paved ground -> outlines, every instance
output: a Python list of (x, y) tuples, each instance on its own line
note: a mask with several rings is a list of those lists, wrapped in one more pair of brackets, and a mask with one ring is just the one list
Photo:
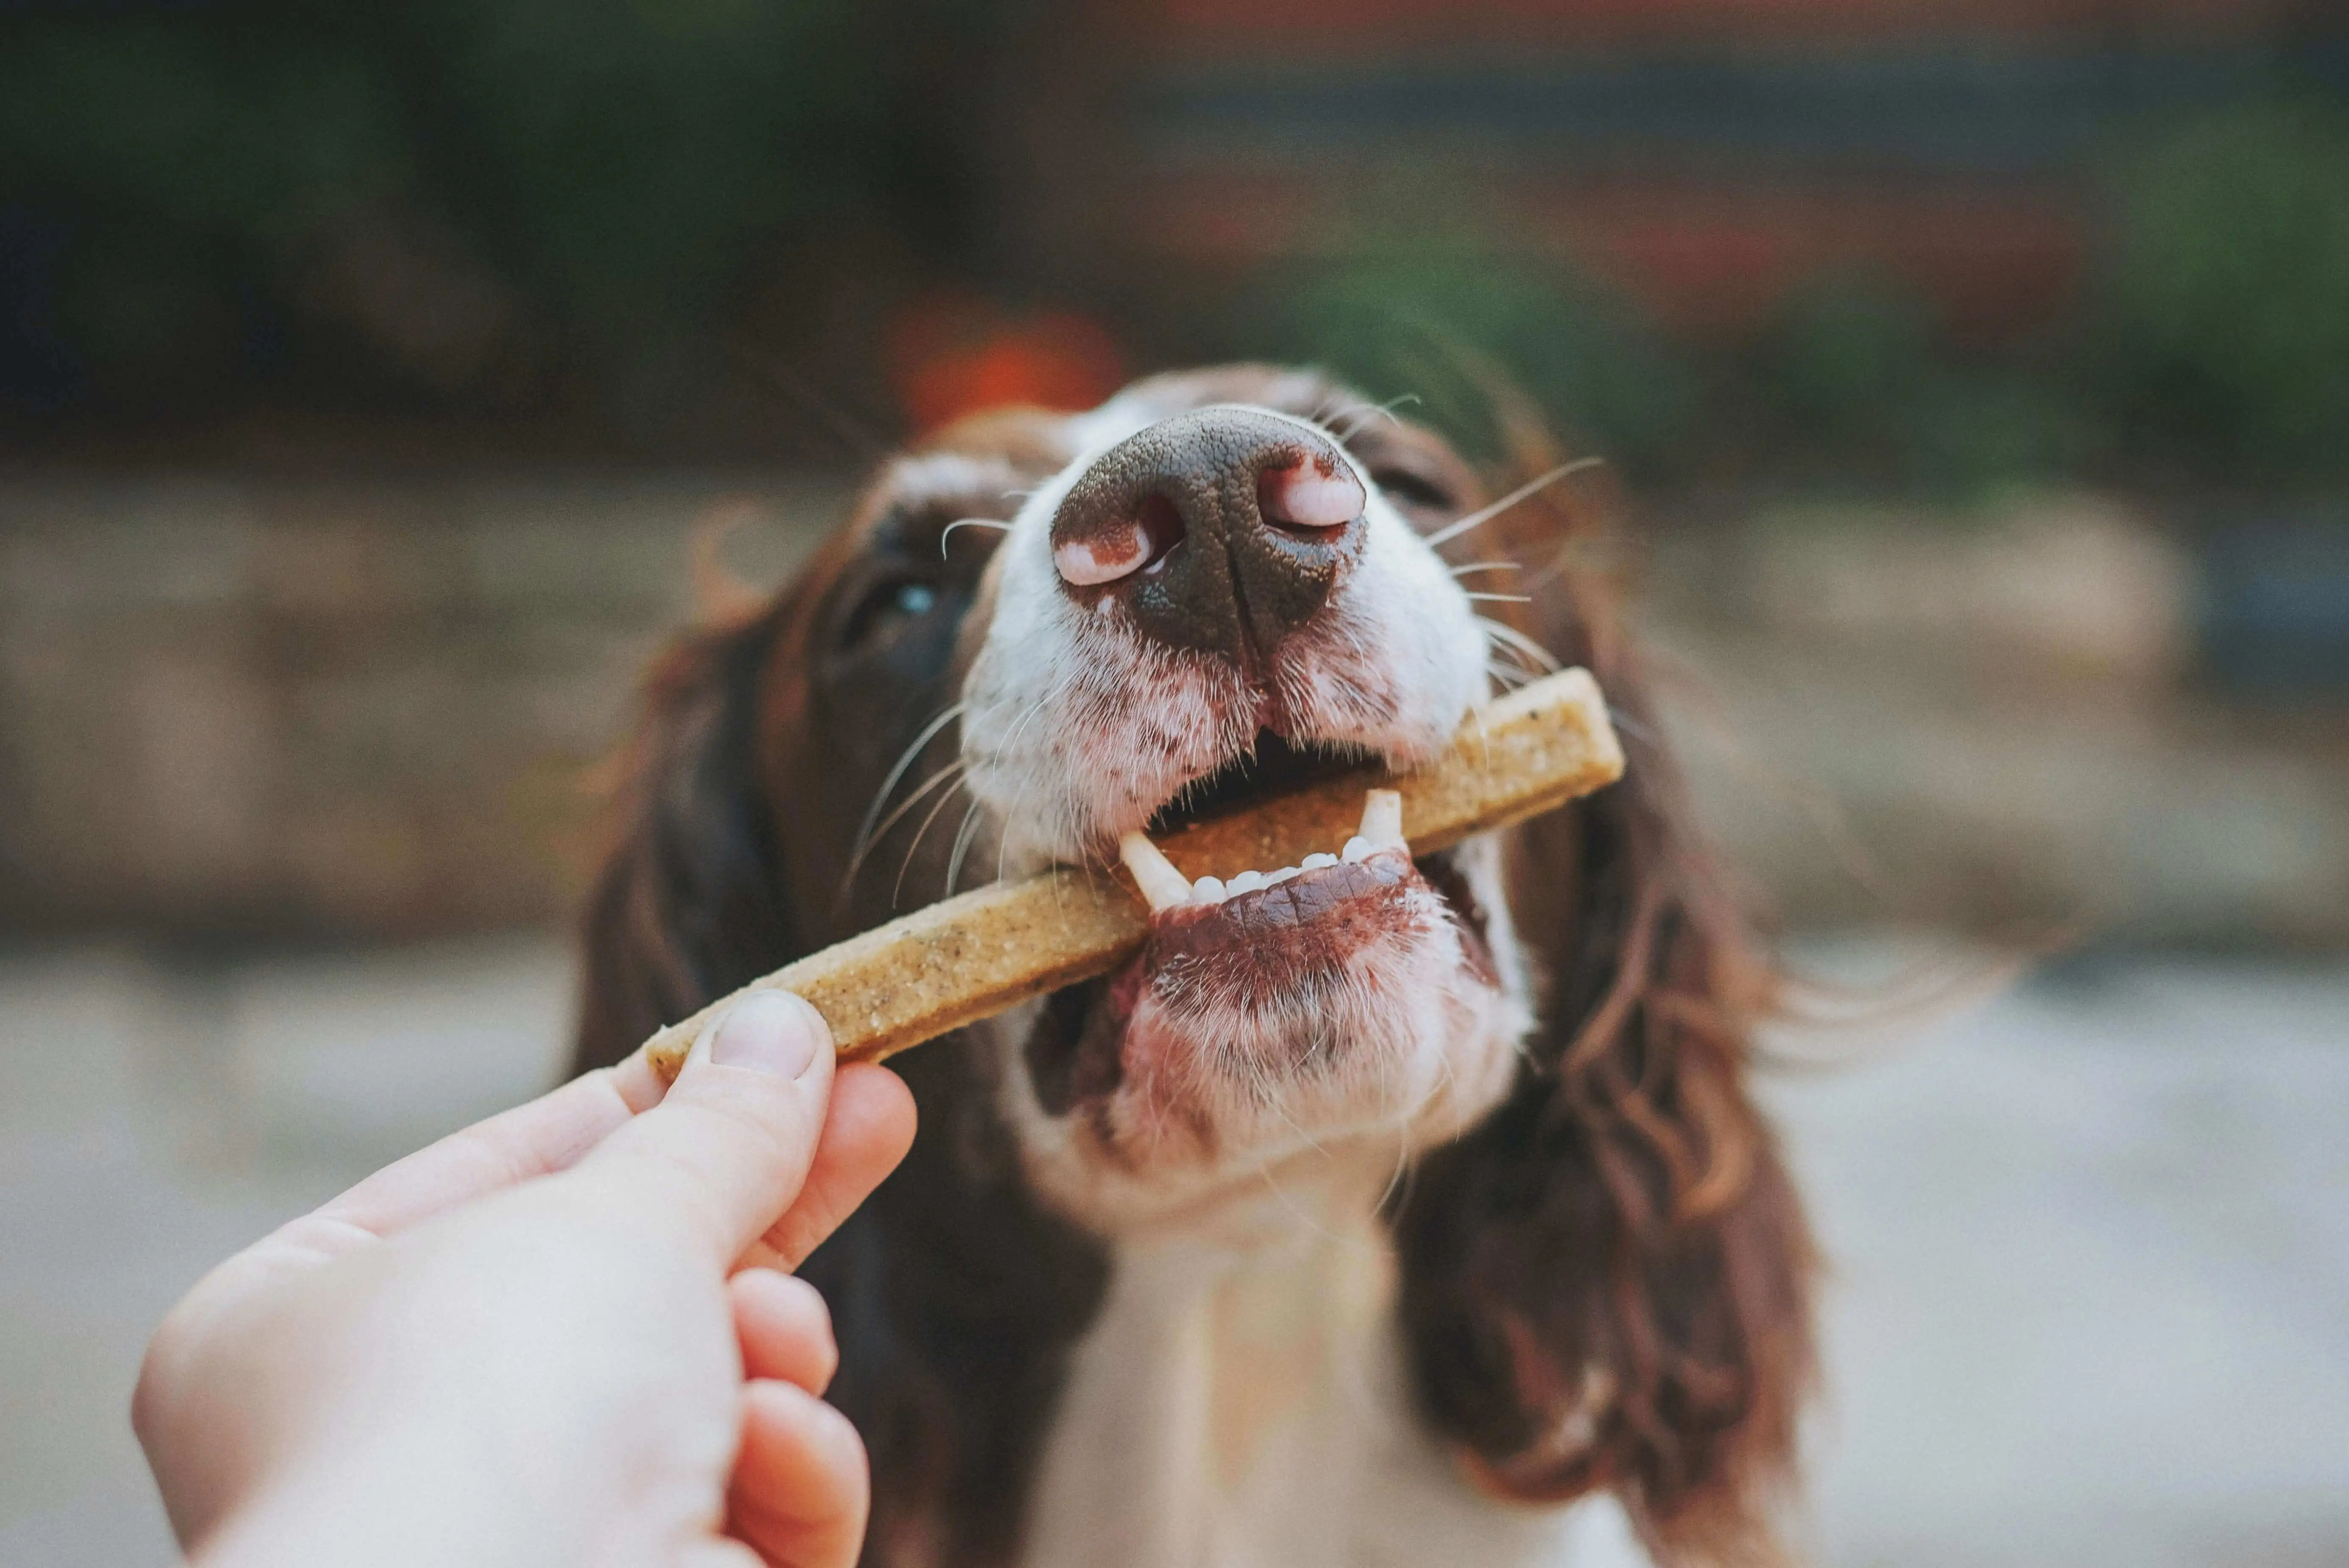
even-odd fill
[[(2339, 1568), (2349, 1559), (2349, 973), (2240, 963), (2119, 962), (2071, 968), (1921, 1028), (1889, 1054), (1854, 1033), (1826, 1040), (1863, 1065), (1784, 1076), (1771, 1086), (1837, 1266), (1829, 1321), (1830, 1407), (1821, 1424), (1816, 1514), (1820, 1557), (1837, 1568)], [(71, 950), (0, 957), (0, 1568), (130, 1568), (168, 1561), (168, 1543), (122, 1415), (140, 1346), (156, 1315), (212, 1260), (386, 1157), (530, 1091), (556, 1062), (567, 986), (560, 952), (527, 943), (173, 965), (128, 953)]]

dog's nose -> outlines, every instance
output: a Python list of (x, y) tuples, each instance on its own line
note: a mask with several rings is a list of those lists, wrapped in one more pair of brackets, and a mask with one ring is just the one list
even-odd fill
[(1067, 591), (1086, 604), (1111, 594), (1123, 599), (1145, 634), (1167, 645), (1218, 654), (1244, 665), (1264, 657), (1322, 607), (1340, 574), (1364, 548), (1366, 491), (1333, 442), (1315, 430), (1260, 410), (1208, 407), (1169, 418), (1118, 443), (1092, 465), (1062, 500), (1050, 530), (1054, 562)]

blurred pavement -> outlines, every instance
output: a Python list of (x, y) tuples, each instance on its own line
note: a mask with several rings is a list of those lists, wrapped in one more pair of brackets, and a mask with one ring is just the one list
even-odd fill
[[(1769, 1089), (1836, 1264), (1828, 1315), (1829, 1391), (1815, 1484), (1820, 1557), (1834, 1568), (2336, 1568), (2349, 1561), (2349, 968), (2190, 960), (2076, 960), (2016, 990), (1904, 1030), (1890, 1048), (1843, 1033), (1796, 1038), (1793, 1049), (1839, 1052), (1861, 1065), (1776, 1075)], [(0, 958), (0, 1568), (133, 1568), (169, 1561), (168, 1541), (124, 1418), (138, 1354), (153, 1320), (212, 1261), (398, 1152), (529, 1093), (557, 1070), (568, 1003), (567, 958), (555, 944), (521, 940), (352, 954), (168, 962), (124, 949), (24, 951)], [(1840, 944), (1814, 955), (1833, 973), (1882, 976), (1883, 950)]]

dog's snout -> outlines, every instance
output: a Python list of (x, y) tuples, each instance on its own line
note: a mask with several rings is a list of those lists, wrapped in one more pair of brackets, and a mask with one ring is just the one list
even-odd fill
[(1145, 634), (1170, 645), (1214, 653), (1244, 663), (1263, 656), (1321, 609), (1346, 567), (1364, 549), (1366, 490), (1333, 441), (1304, 425), (1255, 409), (1224, 407), (1195, 409), (1154, 424), (1103, 453), (1073, 485), (1054, 515), (1050, 534), (1054, 562), (1067, 591), (1087, 603), (1112, 594), (1124, 602)]

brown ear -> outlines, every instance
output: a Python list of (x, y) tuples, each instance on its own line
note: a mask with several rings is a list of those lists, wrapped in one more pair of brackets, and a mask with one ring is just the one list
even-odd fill
[(617, 760), (623, 774), (615, 801), (615, 841), (585, 912), (581, 1004), (573, 1071), (582, 1072), (619, 1061), (658, 1027), (798, 955), (801, 939), (785, 902), (782, 866), (773, 820), (757, 779), (756, 741), (764, 682), (787, 604), (780, 603), (748, 618), (691, 634), (660, 657), (647, 678), (638, 731)]
[[(1591, 666), (1619, 716), (1630, 761), (1623, 781), (1518, 833), (1511, 874), (1512, 907), (1547, 985), (1541, 1023), (1510, 1098), (1477, 1130), (1424, 1160), (1396, 1208), (1402, 1317), (1422, 1408), (1484, 1486), (1515, 1500), (1559, 1501), (1603, 1486), (1615, 1491), (1661, 1563), (1777, 1561), (1772, 1511), (1793, 1463), (1796, 1412), (1813, 1375), (1807, 1292), (1814, 1254), (1795, 1192), (1744, 1085), (1750, 1026), (1771, 1002), (1771, 983), (1694, 830), (1680, 782), (1648, 711), (1640, 675), (1594, 577), (1570, 571), (1532, 590), (1549, 613), (1520, 623), (1565, 663)], [(1516, 553), (1532, 583), (1560, 541), (1521, 551), (1488, 536), (1477, 554)]]

